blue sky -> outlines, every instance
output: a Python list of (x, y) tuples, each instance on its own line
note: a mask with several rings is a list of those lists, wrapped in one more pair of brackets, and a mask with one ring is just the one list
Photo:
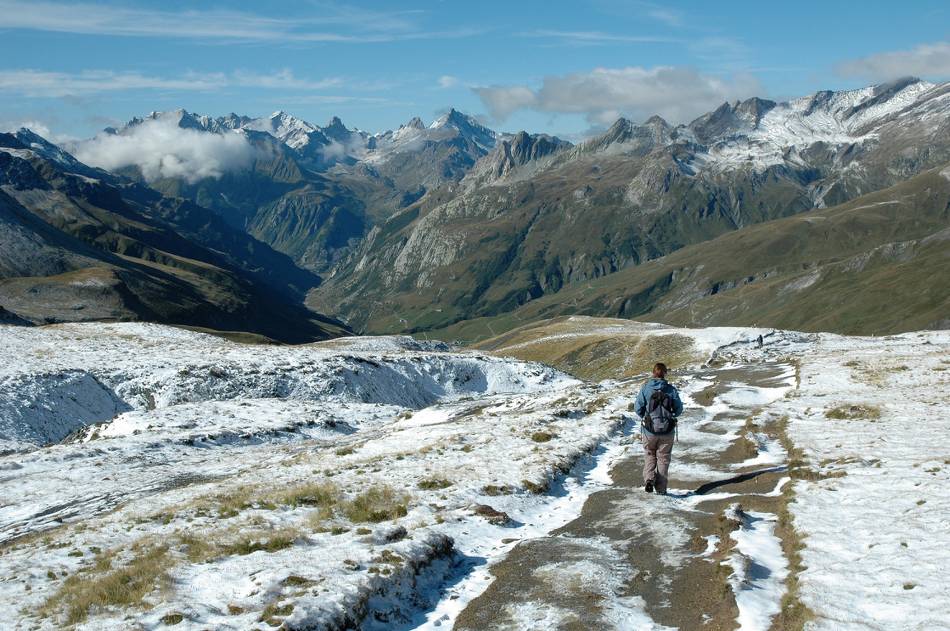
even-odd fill
[(822, 89), (852, 88), (911, 73), (932, 80), (950, 79), (950, 2), (936, 1), (872, 2), (638, 2), (629, 0), (465, 2), (213, 2), (51, 2), (0, 0), (0, 127), (29, 123), (55, 137), (86, 137), (106, 126), (152, 111), (178, 108), (219, 116), (232, 111), (259, 117), (280, 108), (320, 125), (336, 114), (349, 126), (375, 131), (396, 127), (416, 114), (429, 121), (450, 106), (477, 115), (498, 129), (540, 131), (576, 137), (625, 115), (639, 121), (655, 113), (680, 123), (727, 100), (757, 95), (781, 100)]

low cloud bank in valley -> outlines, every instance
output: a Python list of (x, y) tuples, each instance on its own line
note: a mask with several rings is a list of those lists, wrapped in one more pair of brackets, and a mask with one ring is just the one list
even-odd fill
[(111, 171), (130, 166), (137, 166), (147, 181), (178, 177), (192, 183), (208, 177), (217, 178), (228, 172), (248, 166), (253, 159), (255, 150), (246, 137), (239, 133), (216, 134), (181, 128), (174, 120), (158, 119), (145, 121), (120, 134), (102, 133), (89, 140), (77, 143), (74, 149), (75, 156), (84, 163)]
[(522, 85), (480, 87), (474, 89), (494, 118), (501, 121), (517, 111), (528, 109), (545, 112), (584, 115), (593, 124), (608, 125), (624, 114), (640, 121), (656, 113), (673, 123), (686, 122), (728, 101), (750, 97), (763, 92), (762, 87), (752, 75), (738, 75), (728, 78), (703, 74), (691, 68), (665, 66), (646, 68), (635, 66), (615, 69), (596, 68), (589, 72), (546, 77), (538, 89)]

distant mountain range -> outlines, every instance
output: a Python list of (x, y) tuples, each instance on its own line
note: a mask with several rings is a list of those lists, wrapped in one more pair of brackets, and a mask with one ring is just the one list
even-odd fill
[[(586, 313), (704, 324), (751, 318), (796, 326), (866, 332), (939, 325), (946, 320), (948, 286), (919, 271), (946, 264), (937, 235), (949, 225), (938, 184), (950, 159), (950, 85), (905, 79), (858, 90), (818, 93), (783, 103), (756, 98), (725, 104), (687, 124), (673, 126), (657, 116), (638, 125), (622, 118), (602, 134), (577, 145), (545, 134), (500, 133), (453, 109), (427, 126), (417, 117), (393, 131), (374, 134), (348, 128), (335, 116), (323, 128), (279, 111), (266, 118), (198, 116), (183, 110), (153, 113), (102, 134), (133, 137), (147, 124), (164, 124), (201, 134), (240, 135), (253, 148), (251, 159), (214, 177), (147, 177), (134, 162), (107, 172), (77, 161), (82, 147), (57, 147), (27, 131), (0, 136), (0, 236), (6, 253), (37, 251), (28, 264), (17, 253), (0, 257), (0, 305), (16, 317), (34, 321), (103, 318), (170, 319), (205, 327), (249, 330), (270, 336), (293, 321), (294, 339), (315, 338), (342, 332), (342, 325), (315, 312), (339, 317), (358, 332), (446, 330), (459, 333), (472, 321), (507, 323), (506, 314)], [(854, 276), (860, 296), (794, 277), (793, 271), (827, 274), (848, 257), (874, 257), (892, 244), (926, 239), (927, 256), (888, 271), (888, 281), (928, 290), (926, 310), (911, 296), (877, 316), (833, 316), (844, 308), (836, 294), (873, 311), (879, 303), (866, 299), (875, 277)], [(805, 224), (786, 219), (826, 207), (839, 220)], [(755, 292), (748, 287), (776, 273), (793, 284)], [(111, 289), (97, 294), (68, 275), (90, 276)], [(742, 249), (736, 240), (747, 233), (768, 246)], [(827, 318), (804, 317), (805, 308), (829, 310)], [(658, 284), (642, 275), (660, 270), (669, 278)], [(719, 263), (722, 252), (734, 252), (725, 268)], [(813, 299), (802, 303), (795, 282)], [(306, 293), (311, 313), (298, 303)]]

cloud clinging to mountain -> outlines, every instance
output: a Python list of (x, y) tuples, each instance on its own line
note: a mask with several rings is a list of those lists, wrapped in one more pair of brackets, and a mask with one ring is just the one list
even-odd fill
[(522, 85), (478, 87), (474, 89), (494, 117), (500, 121), (520, 110), (584, 115), (593, 124), (609, 124), (622, 114), (641, 120), (657, 113), (672, 122), (687, 121), (725, 102), (761, 94), (761, 85), (752, 76), (740, 75), (729, 78), (703, 74), (691, 68), (664, 66), (649, 68), (635, 67), (597, 68), (589, 72), (546, 77), (538, 89)]
[(842, 63), (837, 66), (838, 75), (875, 80), (887, 80), (910, 75), (932, 78), (943, 79), (950, 77), (950, 42), (938, 42), (920, 45), (910, 50), (885, 52), (874, 54)]
[(253, 158), (255, 149), (241, 133), (215, 134), (180, 128), (172, 117), (144, 121), (130, 128), (123, 135), (103, 133), (91, 139), (77, 144), (72, 152), (84, 163), (111, 171), (130, 166), (138, 166), (147, 182), (163, 178), (180, 177), (191, 183), (210, 177), (217, 178), (227, 172), (248, 166)]

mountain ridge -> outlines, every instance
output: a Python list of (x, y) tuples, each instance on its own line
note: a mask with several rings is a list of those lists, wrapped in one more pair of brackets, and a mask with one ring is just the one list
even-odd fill
[[(153, 113), (105, 134), (135, 134), (144, 124), (170, 124), (205, 134), (241, 134), (254, 149), (250, 163), (194, 182), (169, 176), (146, 183), (167, 197), (183, 197), (285, 255), (324, 282), (311, 288), (306, 302), (319, 312), (334, 313), (362, 332), (383, 333), (443, 328), (455, 322), (503, 314), (576, 285), (611, 275), (748, 226), (842, 203), (895, 185), (950, 160), (950, 85), (907, 78), (854, 90), (817, 92), (782, 102), (756, 97), (725, 103), (687, 123), (672, 124), (655, 115), (638, 124), (622, 117), (602, 133), (576, 145), (548, 135), (491, 131), (474, 117), (450, 109), (428, 125), (415, 116), (395, 130), (372, 134), (347, 127), (336, 115), (322, 128), (282, 111), (258, 118), (234, 114), (213, 118), (180, 110)], [(147, 182), (133, 164), (107, 176)]]

